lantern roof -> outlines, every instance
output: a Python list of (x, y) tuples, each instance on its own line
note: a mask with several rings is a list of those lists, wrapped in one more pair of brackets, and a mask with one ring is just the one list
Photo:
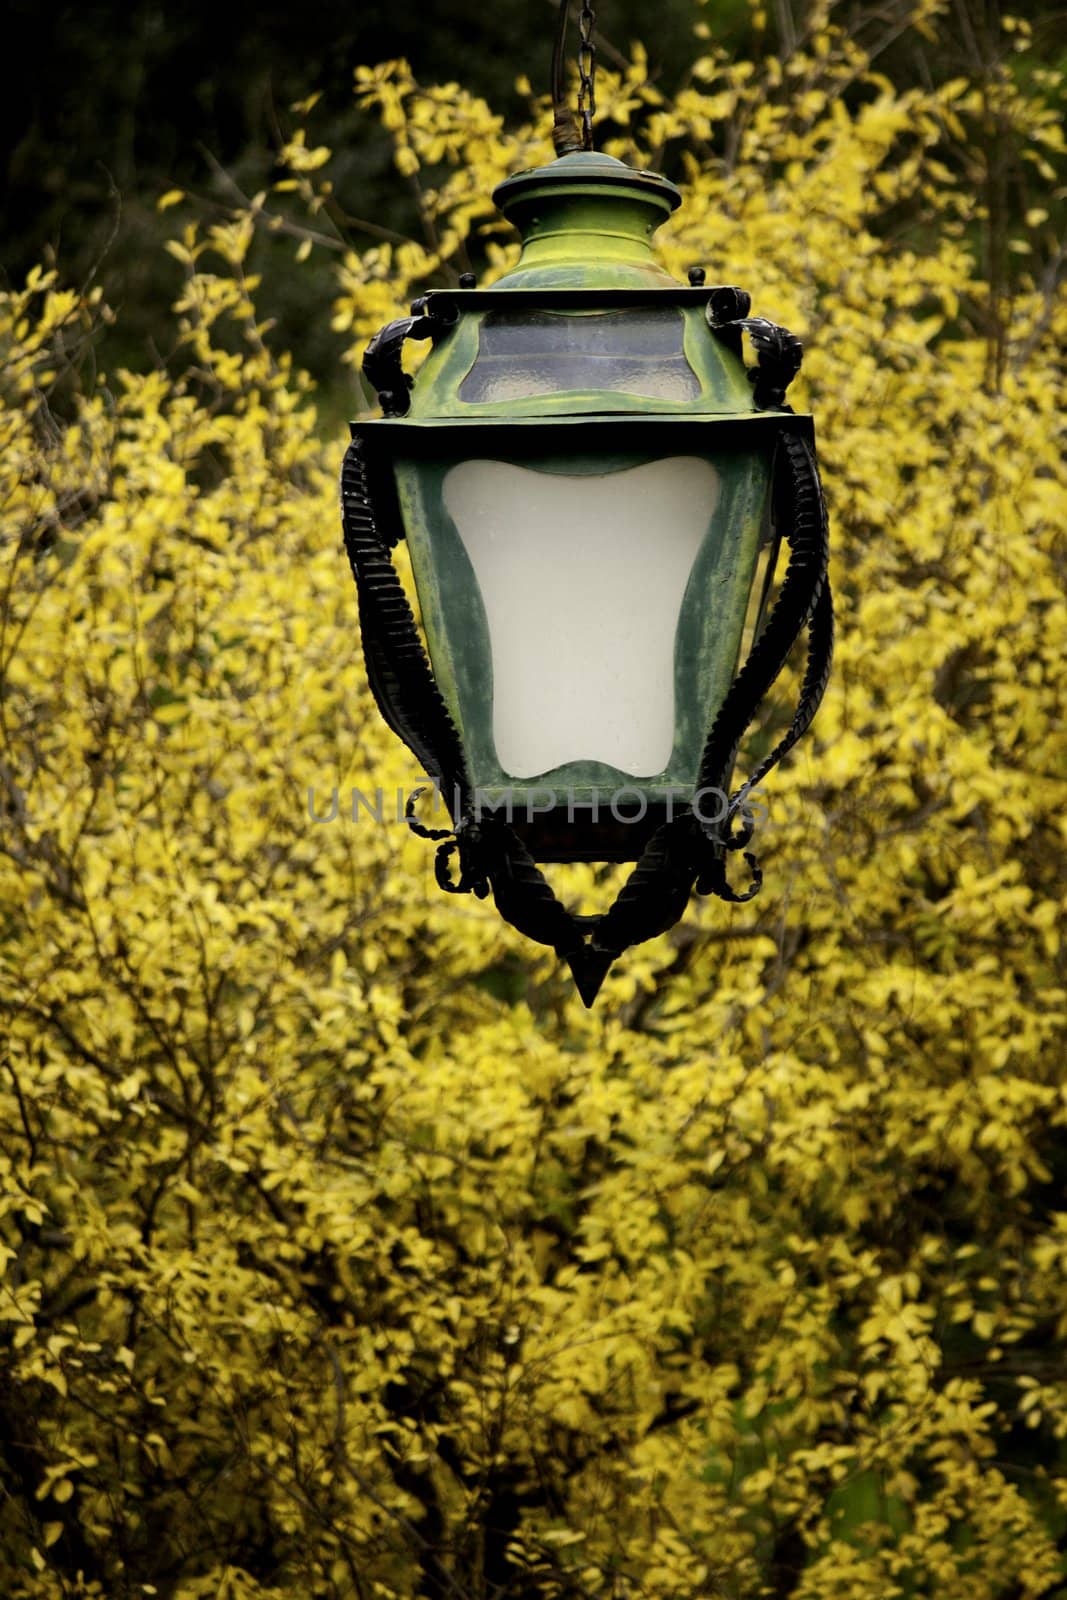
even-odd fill
[(656, 207), (667, 216), (681, 204), (682, 196), (678, 188), (662, 175), (645, 169), (634, 169), (615, 157), (596, 151), (573, 151), (547, 164), (518, 172), (503, 180), (493, 192), (493, 201), (509, 218), (519, 202), (559, 193), (588, 194), (622, 190), (633, 196), (651, 197)]
[(519, 265), (500, 280), (500, 288), (657, 287), (675, 286), (676, 282), (652, 256), (651, 236), (681, 203), (682, 195), (672, 182), (652, 171), (635, 169), (609, 155), (593, 151), (573, 151), (545, 165), (514, 174), (497, 186), (492, 199), (522, 236), (523, 248)]

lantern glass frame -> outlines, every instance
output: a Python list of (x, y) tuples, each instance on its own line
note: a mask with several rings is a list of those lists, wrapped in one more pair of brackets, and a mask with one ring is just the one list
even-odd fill
[[(634, 416), (453, 421), (379, 419), (353, 425), (379, 502), (408, 545), (423, 631), (436, 681), (465, 749), (472, 787), (489, 810), (504, 805), (537, 860), (635, 860), (652, 829), (695, 784), (707, 731), (734, 678), (746, 635), (754, 625), (755, 583), (774, 547), (770, 497), (778, 417), (756, 413), (730, 420), (717, 417), (713, 428), (693, 418)], [(483, 460), (595, 473), (681, 455), (709, 460), (719, 477), (719, 490), (685, 588), (674, 639), (674, 734), (670, 760), (659, 774), (634, 774), (593, 759), (569, 762), (529, 778), (509, 774), (498, 759), (492, 729), (492, 653), (485, 610), (470, 559), (443, 498), (446, 475), (464, 461)], [(645, 803), (635, 823), (620, 823), (602, 804), (622, 788), (642, 794)], [(655, 527), (649, 527), (649, 561), (655, 560)], [(804, 432), (811, 432), (806, 418), (790, 418)], [(545, 811), (545, 791), (558, 802)]]

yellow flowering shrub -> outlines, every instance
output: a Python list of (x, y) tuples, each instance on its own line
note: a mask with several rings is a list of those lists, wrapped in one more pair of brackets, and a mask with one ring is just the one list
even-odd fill
[[(767, 789), (763, 896), (743, 909), (695, 901), (675, 932), (628, 953), (588, 1014), (553, 961), (477, 902), (438, 894), (427, 847), (395, 822), (393, 796), (418, 776), (369, 701), (336, 510), (341, 437), (321, 437), (309, 382), (269, 343), (247, 254), (274, 201), (170, 241), (185, 278), (158, 370), (107, 372), (102, 305), (41, 273), (0, 299), (0, 1008), (0, 1591), (7, 1600), (579, 1600), (912, 1600), (1055, 1600), (1067, 1583), (1067, 1100), (1062, 1061), (1065, 771), (1062, 410), (1067, 301), (1048, 262), (1048, 210), (1034, 205), (995, 286), (981, 170), (989, 124), (1053, 194), (1064, 152), (1050, 80), (1017, 75), (902, 88), (824, 20), (791, 55), (733, 64), (709, 50), (673, 103), (647, 82), (642, 55), (600, 85), (610, 152), (683, 173), (687, 202), (662, 237), (665, 264), (741, 285), (809, 346), (797, 404), (816, 411), (832, 518), (840, 649), (814, 733)], [(514, 130), (454, 84), (424, 89), (396, 62), (357, 73), (357, 91), (394, 135), (398, 172), (419, 188), (424, 238), (345, 256), (334, 309), (340, 363), (415, 291), (487, 253), (489, 279), (514, 255), (487, 201), (494, 180), (546, 156), (544, 106)], [(285, 146), (283, 184), (318, 215), (332, 158), (306, 131)], [(387, 827), (358, 801), (382, 788)]]

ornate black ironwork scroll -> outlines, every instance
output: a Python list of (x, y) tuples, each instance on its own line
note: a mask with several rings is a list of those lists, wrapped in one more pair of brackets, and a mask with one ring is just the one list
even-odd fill
[(470, 784), (459, 734), (438, 689), (420, 639), (411, 609), (390, 555), (401, 534), (401, 529), (382, 528), (382, 517), (374, 508), (360, 441), (354, 437), (346, 453), (341, 474), (342, 522), (346, 547), (358, 591), (362, 641), (369, 682), (377, 704), (386, 723), (411, 750), (448, 796), (459, 795), (461, 807), (470, 795)]
[(448, 302), (434, 301), (426, 297), (413, 301), (410, 316), (389, 323), (373, 336), (368, 345), (363, 359), (363, 372), (375, 389), (385, 417), (405, 416), (410, 408), (410, 392), (413, 380), (402, 368), (401, 351), (406, 340), (437, 339), (449, 330), (458, 318), (458, 311)]
[[(764, 318), (747, 316), (751, 298), (744, 291), (723, 288), (713, 292), (706, 309), (707, 321), (713, 333), (740, 356), (742, 331), (749, 333), (758, 361), (749, 374), (756, 406), (760, 409), (785, 409), (785, 391), (801, 367), (803, 352), (802, 342), (786, 329)], [(739, 297), (731, 303), (730, 296)]]

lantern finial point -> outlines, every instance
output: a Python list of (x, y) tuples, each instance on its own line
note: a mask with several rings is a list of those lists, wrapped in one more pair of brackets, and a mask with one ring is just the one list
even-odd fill
[(616, 957), (614, 952), (603, 952), (584, 945), (566, 957), (580, 997), (587, 1008), (591, 1008), (595, 1002), (603, 982)]

